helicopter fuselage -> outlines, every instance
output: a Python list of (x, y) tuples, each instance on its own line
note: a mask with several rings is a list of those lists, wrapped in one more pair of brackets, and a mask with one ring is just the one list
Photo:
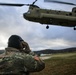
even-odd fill
[[(36, 0), (31, 4), (20, 4), (6, 3), (0, 3), (0, 5), (5, 6), (20, 6), (18, 7), (23, 6), (25, 5), (30, 7), (29, 8), (28, 12), (24, 13), (23, 16), (25, 19), (33, 22), (37, 22), (43, 24), (47, 24), (47, 27), (46, 27), (48, 30), (48, 25), (56, 25), (61, 26), (74, 27), (75, 31), (76, 30), (75, 25), (76, 27), (76, 7), (74, 7), (71, 12), (63, 11), (54, 10), (46, 9), (39, 8), (37, 5), (33, 5), (35, 4), (37, 0)], [(49, 2), (64, 4), (71, 5), (75, 5), (76, 6), (76, 4), (67, 2), (59, 1), (57, 1), (53, 0), (55, 1), (51, 1)]]
[(76, 8), (74, 8), (73, 7), (72, 12), (61, 11), (55, 10), (42, 9), (38, 7), (33, 7), (31, 5), (27, 13), (24, 13), (23, 15), (25, 19), (33, 22), (38, 22), (38, 23), (50, 25), (50, 24), (53, 25), (65, 26), (70, 27), (75, 27), (76, 25)]

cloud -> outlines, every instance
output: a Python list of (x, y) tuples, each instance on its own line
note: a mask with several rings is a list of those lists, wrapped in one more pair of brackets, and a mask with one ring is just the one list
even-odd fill
[[(66, 27), (56, 26), (52, 26), (54, 25), (50, 26), (51, 27), (47, 30), (46, 31), (46, 26), (44, 25), (42, 25), (38, 23), (30, 22), (24, 19), (23, 17), (23, 13), (27, 11), (28, 9), (29, 8), (25, 6), (20, 8), (16, 7), (2, 7), (1, 5), (0, 10), (0, 48), (5, 48), (7, 45), (8, 39), (12, 34), (16, 34), (21, 36), (24, 40), (28, 42), (32, 50), (37, 50), (44, 49), (48, 48), (53, 49), (65, 48), (70, 47), (76, 47), (76, 31), (73, 30), (73, 28)], [(72, 8), (70, 7), (66, 7), (68, 8), (61, 6), (60, 8), (59, 4), (57, 8), (70, 9)], [(39, 2), (35, 3), (39, 5), (41, 4), (39, 0)], [(16, 2), (18, 1), (21, 2), (21, 1), (22, 0), (17, 0), (15, 1), (12, 2)], [(7, 2), (8, 1), (3, 0), (1, 1), (4, 2), (4, 1)], [(11, 2), (13, 1), (12, 0), (8, 0), (9, 3), (9, 1)], [(48, 2), (47, 4), (50, 8), (51, 6), (48, 5)], [(54, 6), (55, 5), (52, 5), (52, 9)], [(34, 0), (30, 1), (33, 2), (33, 1)], [(22, 1), (23, 3), (24, 0)], [(55, 7), (54, 9), (56, 9)]]
[(48, 49), (62, 49), (72, 47), (76, 47), (76, 42), (69, 41), (62, 39), (51, 39), (49, 40), (45, 39), (47, 40), (43, 39), (37, 39), (33, 40), (31, 45), (33, 48), (31, 49), (35, 50)]

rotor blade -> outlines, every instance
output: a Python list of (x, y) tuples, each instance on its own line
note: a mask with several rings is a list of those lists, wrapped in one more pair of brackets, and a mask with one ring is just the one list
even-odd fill
[(31, 4), (34, 5), (37, 0), (36, 0)]
[(0, 5), (5, 6), (22, 6), (26, 5), (29, 6), (29, 4), (17, 4), (5, 3), (0, 3)]
[(44, 2), (48, 2), (57, 3), (70, 5), (75, 5), (76, 7), (76, 4), (67, 2), (60, 1), (52, 0), (44, 0)]

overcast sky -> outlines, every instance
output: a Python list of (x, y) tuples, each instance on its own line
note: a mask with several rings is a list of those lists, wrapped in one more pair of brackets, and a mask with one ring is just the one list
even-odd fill
[[(12, 7), (4, 6), (0, 6), (0, 49), (5, 49), (3, 48), (7, 47), (8, 38), (12, 35), (14, 34), (19, 35), (26, 41), (28, 42), (32, 50), (33, 50), (50, 49), (48, 48), (53, 49), (60, 49), (72, 47), (76, 47), (76, 31), (73, 30), (73, 28), (67, 27), (58, 26), (50, 25), (50, 27), (47, 31), (46, 26), (47, 25), (41, 25), (41, 24), (28, 21), (23, 18), (23, 13), (27, 12), (28, 8), (27, 6), (19, 7)], [(74, 7), (76, 6), (67, 5), (52, 3), (44, 3), (44, 1), (43, 0), (39, 0), (36, 2), (36, 6), (37, 5), (42, 8), (58, 10), (67, 11), (71, 11), (73, 7)], [(25, 4), (30, 3), (31, 3), (35, 0), (0, 0), (0, 2), (13, 3), (23, 3)], [(76, 3), (76, 0), (61, 0), (59, 1), (64, 1), (69, 2)]]

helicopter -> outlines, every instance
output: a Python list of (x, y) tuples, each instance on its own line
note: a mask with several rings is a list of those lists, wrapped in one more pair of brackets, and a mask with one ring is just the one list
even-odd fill
[[(55, 10), (47, 9), (43, 9), (36, 5), (34, 4), (38, 1), (36, 0), (31, 4), (16, 4), (4, 3), (0, 3), (0, 5), (7, 6), (25, 6), (23, 5), (29, 6), (29, 10), (25, 13), (23, 13), (23, 15), (24, 19), (25, 19), (29, 21), (36, 22), (42, 24), (46, 24), (46, 26), (47, 24), (46, 29), (49, 29), (49, 25), (65, 26), (66, 27), (74, 27), (74, 30), (76, 30), (75, 25), (76, 27), (76, 7), (74, 7), (73, 7), (71, 12), (63, 11)], [(76, 4), (66, 2), (51, 0), (43, 0), (46, 2), (60, 3), (62, 4), (75, 5), (76, 6)]]

